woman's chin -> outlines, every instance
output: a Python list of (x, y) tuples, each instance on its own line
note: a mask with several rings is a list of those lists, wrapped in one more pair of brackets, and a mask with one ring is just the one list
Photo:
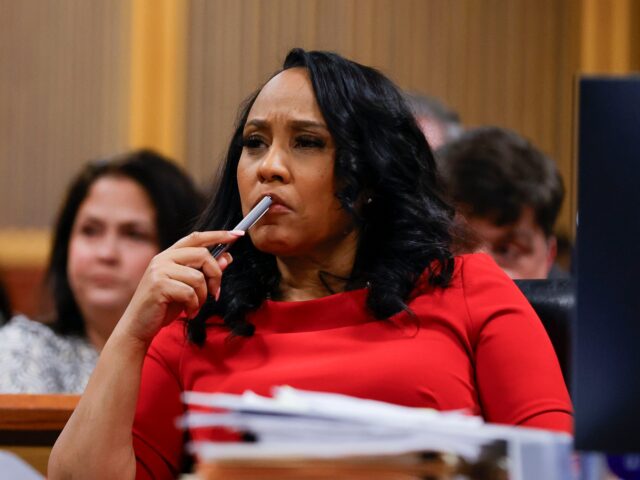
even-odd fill
[(259, 229), (251, 233), (251, 240), (255, 247), (262, 252), (278, 256), (287, 256), (293, 254), (295, 249), (291, 241), (291, 236), (282, 231), (271, 226), (267, 226)]
[(93, 294), (89, 295), (79, 303), (83, 305), (85, 309), (96, 311), (108, 312), (112, 311), (115, 312), (124, 311), (131, 297), (126, 298), (122, 295), (115, 292), (93, 292)]
[(280, 257), (283, 257), (295, 255), (295, 251), (287, 244), (283, 243), (271, 242), (263, 242), (265, 243), (254, 244), (256, 248), (261, 252)]

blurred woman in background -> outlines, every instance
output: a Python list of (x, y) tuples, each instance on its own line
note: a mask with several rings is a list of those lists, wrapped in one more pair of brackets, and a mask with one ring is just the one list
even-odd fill
[(172, 162), (151, 151), (141, 150), (111, 159), (89, 163), (72, 182), (56, 223), (52, 250), (46, 278), (54, 306), (53, 318), (46, 324), (18, 315), (0, 329), (0, 392), (27, 393), (82, 392), (96, 363), (99, 353), (128, 304), (150, 260), (158, 253), (186, 234), (200, 210), (201, 199), (191, 180)]

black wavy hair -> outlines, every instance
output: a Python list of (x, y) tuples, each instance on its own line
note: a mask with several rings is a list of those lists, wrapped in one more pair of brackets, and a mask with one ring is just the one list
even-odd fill
[(512, 224), (520, 218), (524, 207), (531, 207), (535, 213), (535, 220), (547, 237), (553, 235), (553, 229), (561, 208), (565, 192), (561, 176), (555, 162), (539, 150), (526, 139), (511, 130), (497, 127), (481, 127), (464, 133), (460, 138), (438, 150), (437, 155), (440, 170), (452, 202), (466, 215), (486, 218), (499, 226)]
[(1, 279), (0, 280), (0, 325), (2, 325), (9, 321), (12, 316), (12, 310), (9, 298), (9, 296)]
[[(434, 286), (447, 286), (452, 274), (454, 259), (450, 250), (453, 209), (443, 198), (439, 191), (434, 158), (427, 142), (397, 87), (377, 70), (351, 61), (335, 53), (294, 49), (288, 53), (281, 71), (293, 68), (304, 68), (308, 72), (319, 107), (336, 146), (335, 170), (336, 195), (343, 209), (351, 215), (360, 232), (355, 264), (344, 289), (368, 288), (367, 306), (376, 318), (385, 319), (407, 308), (406, 302), (422, 273), (429, 267), (428, 281)], [(274, 256), (256, 250), (248, 236), (238, 240), (232, 248), (234, 261), (224, 273), (219, 301), (209, 298), (195, 319), (187, 322), (187, 335), (193, 343), (202, 344), (206, 337), (207, 320), (213, 315), (219, 316), (232, 335), (251, 336), (255, 328), (245, 319), (247, 313), (258, 308), (266, 298), (278, 292), (280, 277)], [(217, 193), (206, 208), (195, 229), (223, 230), (232, 228), (242, 217), (236, 172), (243, 146), (242, 133), (250, 110), (260, 91), (256, 91), (242, 106), (231, 142), (219, 176)]]
[(51, 327), (60, 334), (84, 336), (85, 332), (84, 320), (72, 292), (67, 274), (68, 250), (74, 222), (81, 205), (87, 196), (92, 185), (99, 179), (107, 176), (128, 178), (134, 181), (148, 194), (156, 214), (156, 224), (160, 249), (166, 249), (176, 241), (190, 232), (192, 227), (202, 210), (203, 200), (190, 178), (170, 160), (151, 150), (144, 149), (135, 151), (111, 158), (94, 161), (87, 164), (70, 184), (55, 225), (53, 243), (45, 280), (47, 286), (52, 296), (54, 311)]

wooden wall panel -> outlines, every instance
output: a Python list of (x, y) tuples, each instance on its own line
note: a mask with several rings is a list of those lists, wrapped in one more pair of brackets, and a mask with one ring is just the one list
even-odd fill
[[(177, 153), (184, 137), (187, 168), (203, 183), (208, 182), (228, 141), (239, 102), (278, 68), (287, 50), (294, 46), (335, 50), (361, 62), (381, 68), (402, 87), (436, 95), (459, 111), (468, 126), (496, 124), (520, 131), (557, 159), (570, 189), (560, 226), (571, 232), (574, 193), (572, 156), (573, 82), (576, 72), (624, 72), (640, 68), (640, 2), (633, 0), (339, 0), (161, 0), (99, 0), (23, 1), (0, 0), (0, 241), (6, 228), (45, 227), (50, 224), (68, 179), (86, 159), (122, 150), (141, 141), (135, 134), (138, 119), (145, 127), (160, 122), (165, 130), (151, 147), (162, 148), (168, 124), (176, 129), (173, 141)], [(165, 20), (144, 19), (162, 40), (173, 60), (160, 69), (148, 65), (132, 70), (130, 49), (141, 48), (132, 18), (140, 5), (152, 10), (162, 5)], [(160, 100), (171, 107), (154, 116), (152, 100), (142, 119), (136, 118), (135, 72), (141, 69), (143, 78), (169, 83)], [(186, 36), (186, 58), (180, 58), (181, 45), (169, 45), (175, 36)], [(172, 81), (166, 69), (186, 67), (185, 78)], [(169, 18), (175, 10), (187, 15), (185, 30), (179, 18)], [(180, 119), (183, 99), (186, 119)]]
[[(192, 0), (189, 17), (187, 125), (187, 165), (200, 181), (207, 182), (215, 170), (229, 139), (238, 104), (279, 67), (288, 49), (295, 46), (334, 50), (363, 63), (378, 67), (393, 78), (401, 87), (437, 96), (459, 111), (465, 123), (470, 126), (493, 124), (511, 128), (532, 139), (534, 143), (557, 160), (568, 179), (571, 175), (571, 134), (570, 123), (572, 78), (577, 52), (566, 47), (579, 32), (575, 27), (570, 32), (572, 3), (548, 0), (248, 0)], [(570, 232), (571, 214), (569, 200), (560, 220), (562, 228)]]
[(87, 159), (123, 150), (127, 146), (128, 134), (129, 9), (127, 0), (85, 1), (81, 0), (45, 1), (35, 0), (0, 0), (0, 227), (45, 227), (50, 225), (69, 179)]
[(580, 56), (582, 70), (587, 73), (608, 73), (623, 74), (640, 70), (640, 2), (636, 0), (582, 0), (580, 12), (582, 21), (581, 38), (582, 46)]
[(46, 289), (44, 284), (45, 270), (43, 266), (3, 266), (0, 269), (0, 274), (8, 296), (12, 310), (14, 314), (20, 313), (26, 315), (31, 318), (36, 318), (50, 310), (51, 305), (47, 302)]
[(184, 162), (184, 99), (186, 70), (185, 66), (186, 56), (187, 21), (186, 14), (189, 2), (181, 0), (130, 0), (131, 10), (131, 27), (130, 132), (129, 145), (133, 148), (150, 147), (180, 163)]

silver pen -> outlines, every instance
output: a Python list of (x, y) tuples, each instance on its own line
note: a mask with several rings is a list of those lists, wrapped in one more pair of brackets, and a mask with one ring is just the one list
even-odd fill
[[(267, 212), (273, 201), (271, 197), (267, 195), (231, 230), (237, 230), (246, 231), (250, 228)], [(225, 252), (230, 248), (231, 244), (222, 244), (222, 243), (215, 246), (211, 252), (213, 257), (217, 259), (221, 254)]]

